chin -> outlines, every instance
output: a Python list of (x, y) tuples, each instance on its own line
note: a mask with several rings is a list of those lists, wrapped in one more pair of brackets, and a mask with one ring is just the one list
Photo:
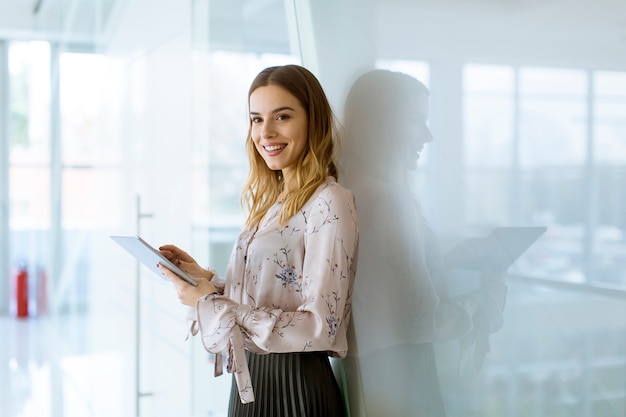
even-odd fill
[(277, 171), (282, 170), (282, 165), (272, 161), (265, 161), (266, 165), (269, 169), (273, 171)]

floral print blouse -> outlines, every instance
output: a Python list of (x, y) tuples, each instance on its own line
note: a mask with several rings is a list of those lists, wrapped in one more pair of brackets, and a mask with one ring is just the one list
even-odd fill
[(241, 233), (232, 252), (225, 282), (214, 276), (212, 282), (224, 293), (206, 296), (198, 302), (195, 334), (199, 327), (203, 345), (209, 352), (216, 353), (216, 376), (221, 373), (220, 351), (229, 348), (228, 372), (234, 372), (242, 403), (255, 401), (244, 349), (257, 353), (275, 353), (325, 351), (335, 357), (345, 357), (348, 349), (346, 335), (351, 309), (352, 288), (356, 270), (359, 232), (353, 194), (330, 177), (316, 191), (300, 211), (283, 225), (279, 225), (280, 202), (276, 203), (257, 227)]

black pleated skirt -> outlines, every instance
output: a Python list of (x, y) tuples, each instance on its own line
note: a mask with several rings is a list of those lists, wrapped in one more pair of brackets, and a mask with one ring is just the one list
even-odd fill
[(228, 417), (344, 417), (346, 412), (342, 395), (329, 361), (328, 355), (324, 352), (257, 354), (246, 351), (255, 398), (254, 402), (242, 405), (234, 377), (232, 381)]

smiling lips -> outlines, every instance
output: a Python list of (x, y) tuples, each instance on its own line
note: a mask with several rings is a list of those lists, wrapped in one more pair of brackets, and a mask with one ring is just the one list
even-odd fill
[(275, 145), (264, 145), (263, 148), (269, 153), (274, 153), (283, 149), (288, 145), (285, 144), (279, 144)]

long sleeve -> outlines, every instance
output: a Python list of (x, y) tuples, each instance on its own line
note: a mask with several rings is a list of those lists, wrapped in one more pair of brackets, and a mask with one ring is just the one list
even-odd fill
[(212, 295), (198, 302), (197, 314), (203, 345), (210, 352), (219, 353), (230, 344), (234, 358), (234, 372), (245, 374), (238, 383), (242, 400), (248, 391), (247, 372), (243, 347), (258, 353), (275, 353), (313, 351), (326, 351), (335, 356), (344, 357), (348, 351), (346, 334), (351, 308), (351, 294), (356, 266), (358, 243), (358, 228), (353, 194), (332, 182), (314, 195), (299, 213), (285, 225), (277, 227), (272, 223), (261, 228), (253, 235), (243, 233), (236, 245), (229, 269), (224, 296)]

